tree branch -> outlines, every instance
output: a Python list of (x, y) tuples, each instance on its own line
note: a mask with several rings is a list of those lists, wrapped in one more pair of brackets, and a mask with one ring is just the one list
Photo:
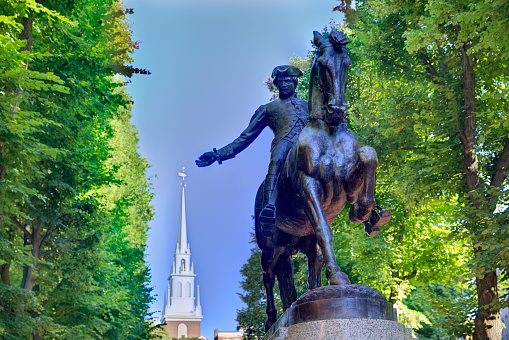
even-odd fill
[(48, 237), (54, 232), (62, 225), (61, 223), (57, 223), (55, 226), (44, 235), (40, 243), (40, 248), (42, 249), (43, 246)]
[(48, 294), (48, 298), (44, 301), (42, 302), (42, 306), (44, 306), (50, 301), (53, 296), (55, 296), (54, 293), (63, 286), (64, 282), (68, 281), (67, 280), (66, 278), (63, 278), (56, 286), (53, 290), (51, 294)]
[(55, 251), (59, 249), (61, 247), (59, 246), (58, 246), (54, 248), (43, 252), (40, 254), (40, 258), (41, 258), (47, 254)]
[(401, 279), (405, 280), (409, 280), (414, 278), (417, 274), (417, 269), (414, 269), (411, 274), (402, 277)]
[(494, 173), (492, 176), (490, 185), (493, 187), (500, 187), (504, 181), (507, 177), (508, 173), (509, 161), (509, 138), (507, 138), (503, 149), (496, 164)]
[(399, 147), (401, 148), (396, 148), (396, 150), (419, 150), (426, 149), (426, 147), (413, 147), (405, 148)]
[(431, 76), (431, 79), (434, 84), (439, 85), (443, 87), (445, 87), (445, 83), (443, 81), (439, 81), (435, 80), (438, 79), (439, 75), (436, 69), (432, 66), (431, 62), (427, 56), (423, 53), (421, 53), (420, 55), (419, 53), (419, 58), (423, 61), (428, 72)]
[(408, 66), (392, 63), (389, 62), (389, 61), (382, 58), (380, 58), (380, 62), (381, 61), (385, 63), (390, 64), (395, 67), (398, 68), (404, 69), (405, 70), (409, 70), (413, 72), (414, 73), (422, 75), (426, 75), (425, 73), (416, 71), (417, 70), (411, 70)]
[(18, 221), (13, 217), (11, 218), (13, 221), (13, 222), (19, 227), (30, 240), (32, 240), (32, 236), (30, 232)]

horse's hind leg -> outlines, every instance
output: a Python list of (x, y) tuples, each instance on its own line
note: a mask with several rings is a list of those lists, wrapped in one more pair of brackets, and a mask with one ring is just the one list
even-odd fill
[(345, 185), (345, 189), (348, 201), (354, 204), (350, 207), (349, 216), (350, 220), (354, 223), (361, 223), (368, 220), (372, 211), (375, 207), (374, 191), (375, 179), (375, 174), (378, 163), (376, 152), (374, 149), (368, 146), (364, 146), (358, 150), (358, 160), (353, 166), (348, 173)]
[(293, 302), (297, 299), (297, 295), (293, 275), (293, 261), (291, 256), (285, 253), (282, 253), (279, 258), (275, 270), (278, 281), (279, 288), (280, 294), (282, 301), (283, 307), (283, 311), (290, 307)]
[(342, 272), (335, 259), (333, 247), (333, 238), (332, 231), (329, 226), (321, 202), (321, 185), (319, 181), (313, 178), (303, 175), (302, 180), (302, 193), (305, 197), (305, 212), (314, 229), (317, 241), (323, 254), (326, 270), (326, 275), (330, 285), (349, 284), (350, 282), (346, 274)]
[(308, 263), (308, 282), (307, 286), (308, 290), (312, 290), (321, 286), (321, 273), (324, 263), (323, 257), (320, 248), (317, 243), (316, 236), (308, 236), (301, 238), (301, 244), (300, 249), (303, 254), (306, 255)]
[(263, 271), (263, 282), (266, 292), (266, 300), (267, 304), (266, 309), (267, 319), (265, 323), (265, 331), (267, 332), (270, 328), (277, 320), (277, 312), (274, 301), (274, 296), (273, 289), (275, 282), (275, 275), (272, 269), (272, 265), (267, 256), (273, 256), (265, 251), (265, 249), (262, 253), (261, 263)]

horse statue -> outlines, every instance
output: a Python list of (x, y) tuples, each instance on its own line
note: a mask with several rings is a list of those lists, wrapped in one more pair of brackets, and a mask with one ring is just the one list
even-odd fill
[(277, 213), (274, 228), (266, 228), (258, 219), (262, 208), (263, 182), (257, 193), (255, 205), (255, 232), (258, 245), (262, 251), (263, 280), (267, 298), (265, 331), (268, 331), (278, 318), (274, 302), (273, 287), (277, 276), (284, 310), (296, 300), (292, 256), (301, 251), (308, 259), (308, 279), (307, 288), (311, 290), (321, 286), (321, 268), (326, 267), (326, 277), (331, 285), (350, 284), (349, 279), (336, 262), (333, 247), (333, 236), (330, 225), (338, 216), (347, 202), (351, 203), (349, 218), (354, 223), (364, 223), (367, 236), (375, 236), (381, 226), (391, 219), (390, 211), (376, 205), (374, 197), (375, 173), (378, 162), (376, 151), (368, 146), (360, 147), (356, 137), (348, 130), (344, 120), (346, 113), (346, 93), (348, 67), (351, 63), (346, 46), (349, 41), (342, 32), (332, 31), (327, 38), (314, 31), (314, 42), (317, 52), (312, 65), (309, 88), (309, 114), (308, 121), (289, 153), (280, 179), (281, 183), (276, 205)]

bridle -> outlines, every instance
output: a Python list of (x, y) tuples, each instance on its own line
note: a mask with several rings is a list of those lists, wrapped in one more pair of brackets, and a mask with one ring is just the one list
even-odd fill
[[(321, 120), (325, 121), (326, 120), (325, 116), (328, 111), (327, 110), (327, 105), (326, 101), (327, 97), (325, 96), (326, 92), (327, 94), (330, 92), (325, 90), (323, 85), (321, 84), (318, 71), (314, 76), (314, 83), (318, 84), (318, 89), (320, 93), (322, 101), (322, 107), (320, 113), (314, 113), (309, 115), (307, 119), (310, 121), (317, 120)], [(319, 58), (319, 53), (321, 48), (320, 47), (315, 58)], [(332, 44), (332, 42), (329, 47), (334, 48)], [(317, 65), (318, 70), (320, 69), (319, 65)]]

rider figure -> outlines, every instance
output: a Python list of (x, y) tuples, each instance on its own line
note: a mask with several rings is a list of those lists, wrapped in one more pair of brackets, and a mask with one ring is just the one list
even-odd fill
[(215, 149), (211, 152), (207, 152), (200, 156), (196, 163), (200, 167), (211, 165), (216, 159), (220, 164), (225, 160), (233, 158), (253, 142), (265, 127), (269, 126), (275, 135), (271, 147), (271, 157), (265, 182), (263, 194), (263, 208), (259, 217), (262, 224), (263, 234), (267, 236), (271, 234), (275, 222), (276, 212), (275, 205), (279, 187), (279, 177), (284, 165), (287, 154), (293, 145), (299, 134), (306, 124), (309, 113), (307, 102), (297, 98), (295, 93), (298, 81), (298, 77), (302, 76), (302, 72), (296, 67), (287, 65), (281, 65), (273, 69), (272, 76), (274, 85), (278, 88), (279, 98), (259, 107), (251, 119), (248, 126), (237, 139), (219, 150)]

